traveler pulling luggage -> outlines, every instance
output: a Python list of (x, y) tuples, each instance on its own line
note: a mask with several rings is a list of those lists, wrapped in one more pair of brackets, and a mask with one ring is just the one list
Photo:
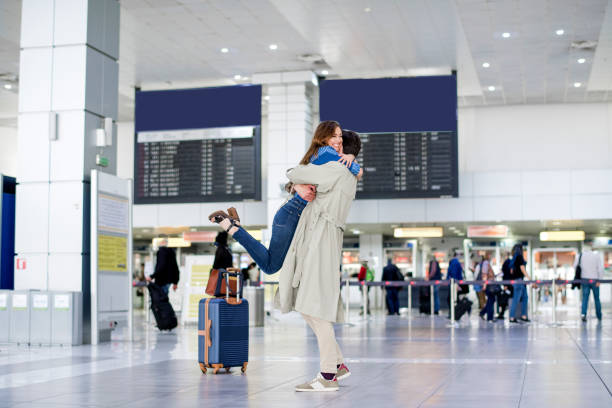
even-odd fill
[(150, 295), (151, 303), (151, 309), (153, 313), (159, 330), (167, 330), (169, 331), (175, 328), (178, 324), (175, 312), (169, 301), (168, 296), (160, 286), (150, 281), (147, 286)]
[[(206, 374), (207, 368), (212, 368), (215, 374), (223, 367), (228, 373), (231, 367), (241, 367), (242, 373), (246, 371), (248, 360), (249, 321), (249, 307), (247, 299), (241, 299), (241, 274), (239, 269), (233, 268), (219, 269), (219, 276), (226, 279), (226, 285), (225, 298), (205, 298), (200, 300), (199, 307), (198, 330), (198, 361), (202, 372)], [(236, 277), (237, 287), (233, 291), (230, 283), (230, 277)], [(230, 294), (235, 294), (235, 298), (230, 298)]]

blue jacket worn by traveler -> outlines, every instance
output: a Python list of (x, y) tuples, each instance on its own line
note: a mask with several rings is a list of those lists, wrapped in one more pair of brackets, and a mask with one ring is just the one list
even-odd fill
[(446, 280), (448, 280), (452, 278), (456, 280), (462, 280), (463, 278), (463, 270), (460, 261), (455, 257), (450, 261), (446, 278)]
[(399, 269), (397, 266), (390, 262), (383, 268), (382, 279), (382, 281), (402, 281), (405, 279), (404, 278)]

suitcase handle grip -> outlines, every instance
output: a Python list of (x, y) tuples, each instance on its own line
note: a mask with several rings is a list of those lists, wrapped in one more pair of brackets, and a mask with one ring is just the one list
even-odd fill
[(236, 289), (236, 302), (240, 304), (240, 300), (242, 275), (237, 268), (228, 268), (226, 269), (221, 269), (222, 278), (225, 274), (226, 284), (226, 300), (229, 304), (230, 284), (229, 279), (231, 275), (237, 278), (236, 281), (237, 282)]

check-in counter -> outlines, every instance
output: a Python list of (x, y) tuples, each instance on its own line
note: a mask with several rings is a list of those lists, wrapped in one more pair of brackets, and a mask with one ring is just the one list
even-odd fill
[(52, 323), (51, 330), (51, 344), (56, 345), (81, 345), (83, 341), (82, 320), (82, 294), (79, 292), (53, 292), (51, 304), (51, 319)]
[(21, 344), (29, 344), (30, 340), (30, 291), (13, 291), (11, 298), (10, 309), (10, 321), (9, 342)]
[(0, 343), (9, 343), (10, 321), (10, 313), (11, 291), (5, 290), (0, 290)]
[(51, 328), (52, 324), (51, 311), (51, 292), (33, 291), (30, 294), (30, 336), (29, 343), (32, 345), (51, 345)]

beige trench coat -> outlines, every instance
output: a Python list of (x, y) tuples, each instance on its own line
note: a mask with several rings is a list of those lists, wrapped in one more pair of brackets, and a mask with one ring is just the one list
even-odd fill
[(302, 214), (279, 276), (279, 287), (275, 297), (275, 304), (284, 314), (294, 310), (298, 312), (332, 322), (343, 322), (343, 308), (340, 296), (340, 270), (344, 225), (356, 193), (357, 179), (346, 167), (336, 161), (321, 165), (302, 165), (289, 170), (286, 175), (295, 184), (312, 184), (317, 186), (316, 199), (307, 205)]

